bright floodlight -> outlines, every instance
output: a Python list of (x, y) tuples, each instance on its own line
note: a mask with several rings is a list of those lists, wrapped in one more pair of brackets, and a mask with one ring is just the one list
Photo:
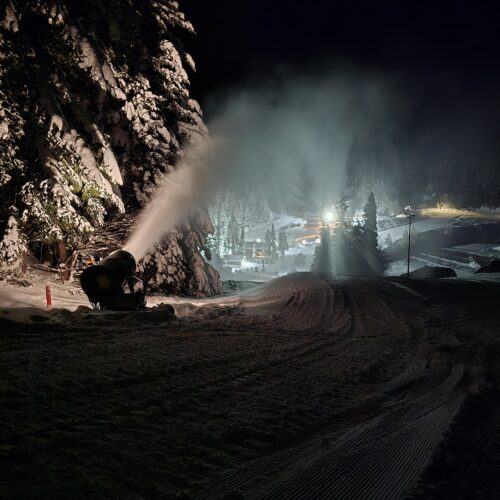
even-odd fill
[(307, 244), (307, 240), (303, 239), (302, 241), (302, 245), (306, 245)]
[(332, 211), (328, 210), (324, 212), (323, 216), (325, 221), (328, 222), (332, 222), (334, 219), (334, 215)]

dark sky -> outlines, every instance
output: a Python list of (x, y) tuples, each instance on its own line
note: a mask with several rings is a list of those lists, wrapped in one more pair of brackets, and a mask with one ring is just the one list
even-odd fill
[(202, 102), (215, 91), (225, 87), (231, 87), (251, 78), (261, 78), (283, 66), (299, 73), (319, 68), (350, 64), (380, 71), (396, 71), (422, 80), (439, 73), (449, 73), (459, 86), (477, 85), (490, 87), (498, 83), (500, 54), (500, 28), (499, 3), (494, 1), (433, 1), (319, 0), (313, 1), (275, 0), (181, 0), (181, 6), (195, 26), (198, 35), (186, 43), (196, 59), (198, 73), (193, 82), (194, 93)]
[(194, 57), (199, 71), (192, 79), (193, 96), (201, 102), (208, 123), (217, 115), (224, 100), (239, 92), (287, 89), (298, 75), (320, 85), (322, 78), (345, 78), (355, 86), (360, 82), (381, 81), (389, 97), (388, 106), (398, 102), (387, 122), (379, 121), (375, 133), (392, 131), (388, 140), (373, 136), (364, 148), (379, 148), (397, 152), (397, 160), (391, 162), (382, 158), (379, 162), (395, 179), (404, 200), (411, 196), (403, 190), (419, 186), (420, 192), (436, 176), (445, 179), (442, 189), (455, 194), (469, 189), (470, 182), (464, 179), (460, 188), (456, 184), (457, 173), (463, 170), (476, 182), (484, 184), (480, 195), (497, 207), (500, 194), (500, 2), (491, 0), (472, 1), (454, 0), (415, 1), (401, 0), (303, 0), (180, 0), (180, 5), (197, 30), (197, 36), (184, 38), (188, 50)]

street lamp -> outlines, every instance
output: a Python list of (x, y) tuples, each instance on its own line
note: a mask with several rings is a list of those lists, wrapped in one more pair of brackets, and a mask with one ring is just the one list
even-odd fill
[(410, 259), (411, 237), (411, 226), (412, 220), (415, 216), (415, 212), (412, 211), (410, 206), (406, 206), (404, 212), (405, 216), (407, 216), (409, 220), (408, 239), (408, 245), (407, 266), (407, 277), (409, 280), (410, 266)]

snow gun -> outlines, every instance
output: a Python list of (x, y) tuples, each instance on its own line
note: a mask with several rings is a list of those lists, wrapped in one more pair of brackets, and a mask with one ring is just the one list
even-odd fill
[[(134, 281), (141, 281), (134, 275), (136, 268), (136, 260), (132, 254), (124, 250), (116, 250), (100, 261), (96, 264), (88, 267), (82, 272), (80, 279), (82, 288), (88, 297), (90, 302), (94, 308), (123, 311), (145, 309), (145, 300), (144, 293), (140, 291), (134, 291)], [(126, 283), (131, 293), (125, 293), (124, 288)]]

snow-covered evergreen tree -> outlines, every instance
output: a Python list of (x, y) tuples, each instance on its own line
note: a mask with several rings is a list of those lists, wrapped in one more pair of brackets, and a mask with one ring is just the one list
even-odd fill
[(329, 228), (326, 226), (321, 229), (320, 239), (320, 243), (316, 246), (311, 266), (311, 272), (322, 274), (332, 273), (332, 242)]
[(239, 243), (238, 254), (239, 254), (243, 255), (245, 251), (245, 231), (244, 227), (241, 227), (239, 239)]
[(284, 229), (280, 229), (278, 240), (278, 249), (281, 256), (281, 257), (285, 257), (285, 252), (289, 249), (289, 245), (286, 233)]
[(271, 217), (271, 212), (268, 205), (267, 201), (263, 194), (259, 193), (252, 193), (249, 197), (249, 203), (251, 208), (250, 213), (250, 219), (249, 224), (269, 223)]
[(336, 206), (337, 220), (337, 221), (340, 226), (341, 227), (345, 227), (347, 222), (347, 217), (348, 203), (346, 195), (342, 195), (339, 199)]
[[(6, 206), (15, 205), (19, 211), (18, 232), (26, 238), (29, 249), (50, 249), (55, 243), (70, 250), (83, 246), (89, 239), (105, 237), (108, 221), (129, 220), (123, 213), (135, 213), (145, 205), (164, 175), (173, 172), (186, 147), (200, 140), (206, 133), (199, 104), (190, 97), (188, 72), (194, 72), (194, 62), (181, 43), (181, 36), (195, 32), (174, 0), (114, 0), (107, 2), (96, 0), (9, 0), (0, 3), (0, 183), (3, 203), (0, 209), (0, 232), (5, 231), (9, 218)], [(150, 289), (206, 295), (221, 291), (219, 277), (203, 260), (200, 253), (213, 226), (206, 214), (200, 213), (170, 234), (140, 265)]]
[[(352, 224), (341, 224), (334, 230), (333, 241), (334, 269), (336, 274), (354, 276), (370, 276), (383, 274), (386, 264), (385, 257), (378, 244), (377, 219), (377, 209), (374, 195), (371, 193), (365, 205), (363, 219)], [(347, 206), (346, 202), (341, 205)]]
[(265, 255), (264, 260), (269, 261), (267, 262), (271, 261), (272, 257), (272, 249), (271, 236), (271, 232), (269, 228), (266, 231), (264, 241), (264, 245)]
[[(26, 251), (26, 246), (24, 238), (18, 229), (18, 224), (15, 215), (13, 214), (9, 216), (3, 238), (0, 244), (0, 266), (3, 265), (12, 266), (18, 263), (22, 258)], [(11, 211), (14, 212), (14, 211), (11, 206)]]
[(233, 213), (230, 220), (228, 225), (227, 236), (227, 248), (229, 251), (229, 253), (234, 255), (238, 253), (238, 249), (240, 248), (239, 239), (240, 233), (240, 229), (238, 223), (234, 214)]
[(277, 251), (278, 247), (276, 239), (275, 227), (273, 222), (271, 227), (270, 234), (270, 243), (269, 250), (271, 258), (274, 261), (277, 257), (278, 252)]
[(371, 192), (364, 207), (363, 217), (364, 221), (364, 227), (366, 231), (370, 237), (374, 237), (377, 233), (377, 207), (375, 199), (373, 192)]
[(385, 257), (379, 247), (378, 242), (377, 213), (377, 206), (373, 192), (370, 194), (364, 207), (363, 218), (363, 224), (360, 236), (360, 245), (363, 251), (367, 267), (367, 274), (378, 274), (382, 274), (386, 266), (385, 261)]

